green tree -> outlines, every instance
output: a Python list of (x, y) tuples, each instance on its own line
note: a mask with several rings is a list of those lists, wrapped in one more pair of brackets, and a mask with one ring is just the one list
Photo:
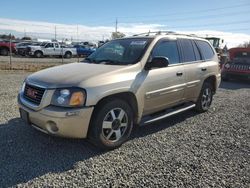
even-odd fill
[(32, 40), (32, 38), (27, 36), (26, 36), (21, 39), (23, 40)]

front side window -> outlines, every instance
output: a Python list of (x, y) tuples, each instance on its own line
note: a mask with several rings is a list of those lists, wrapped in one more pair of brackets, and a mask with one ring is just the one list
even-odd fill
[(212, 59), (214, 56), (214, 52), (211, 47), (207, 42), (198, 40), (196, 42), (202, 54), (204, 59), (207, 60)]
[(134, 64), (138, 62), (141, 58), (152, 40), (151, 38), (126, 38), (122, 39), (119, 39), (111, 41), (103, 45), (99, 48), (93, 53), (84, 60), (83, 61), (83, 62), (88, 63), (105, 64), (118, 65), (125, 65)]
[(47, 48), (53, 48), (54, 47), (53, 43), (49, 43), (44, 47)]
[(176, 41), (161, 41), (160, 43), (156, 44), (156, 45), (152, 52), (152, 59), (153, 57), (162, 56), (168, 58), (169, 62), (169, 64), (175, 64), (180, 62), (179, 54), (178, 50), (177, 43)]

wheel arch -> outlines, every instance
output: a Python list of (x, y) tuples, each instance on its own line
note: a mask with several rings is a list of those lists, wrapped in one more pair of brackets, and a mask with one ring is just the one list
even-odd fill
[(35, 50), (34, 54), (37, 54), (35, 53), (40, 52), (43, 56), (44, 54), (42, 50), (41, 50)]
[(133, 110), (134, 118), (134, 123), (138, 122), (137, 121), (138, 115), (138, 104), (137, 99), (134, 93), (127, 91), (129, 92), (122, 92), (109, 95), (102, 98), (97, 102), (95, 106), (94, 111), (92, 114), (93, 117), (93, 115), (99, 106), (114, 99), (119, 99), (124, 101), (128, 103), (132, 109)]
[(215, 93), (217, 89), (217, 83), (216, 76), (215, 75), (211, 75), (209, 76), (205, 79), (203, 83), (207, 82), (205, 83), (211, 83), (213, 87), (213, 93)]

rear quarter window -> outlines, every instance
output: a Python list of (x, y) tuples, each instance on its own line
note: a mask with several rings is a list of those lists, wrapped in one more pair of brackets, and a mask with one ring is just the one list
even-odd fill
[(200, 50), (200, 51), (202, 55), (205, 60), (208, 60), (213, 58), (215, 54), (212, 48), (208, 42), (204, 41), (202, 41), (196, 40), (197, 45)]

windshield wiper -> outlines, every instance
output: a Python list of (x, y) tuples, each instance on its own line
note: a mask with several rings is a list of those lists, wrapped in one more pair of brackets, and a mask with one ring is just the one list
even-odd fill
[(98, 64), (99, 63), (105, 62), (105, 64), (110, 65), (121, 65), (122, 63), (120, 61), (107, 59), (102, 59), (104, 60), (98, 60)]

